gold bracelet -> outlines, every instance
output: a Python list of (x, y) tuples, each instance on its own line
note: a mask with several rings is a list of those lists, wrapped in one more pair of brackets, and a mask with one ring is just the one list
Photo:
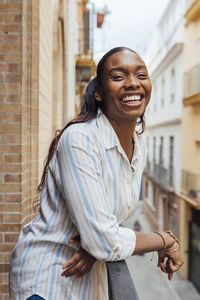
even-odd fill
[(160, 250), (159, 251), (160, 253), (164, 253), (166, 250), (167, 245), (165, 239), (161, 233), (155, 230), (154, 233), (158, 234), (162, 239), (164, 244), (163, 248)]
[[(172, 248), (173, 246), (171, 248), (169, 248), (169, 250), (167, 248), (166, 253), (173, 253), (173, 252), (176, 252), (179, 249), (179, 244), (177, 243), (177, 245), (174, 248)], [(172, 248), (172, 249), (171, 249)]]
[(169, 230), (165, 232), (168, 233), (179, 245), (179, 241), (176, 237), (172, 232), (173, 231), (171, 231)]

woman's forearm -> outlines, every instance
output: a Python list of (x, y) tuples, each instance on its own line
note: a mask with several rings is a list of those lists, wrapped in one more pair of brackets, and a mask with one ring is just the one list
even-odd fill
[[(156, 251), (162, 250), (164, 246), (164, 244), (163, 240), (160, 235), (154, 232), (153, 233), (149, 233), (135, 232), (136, 236), (136, 243), (135, 248), (132, 255), (138, 254), (141, 253)], [(166, 248), (167, 248), (171, 247), (174, 243), (175, 242), (173, 238), (166, 232), (161, 232), (161, 234), (165, 240), (166, 244)]]

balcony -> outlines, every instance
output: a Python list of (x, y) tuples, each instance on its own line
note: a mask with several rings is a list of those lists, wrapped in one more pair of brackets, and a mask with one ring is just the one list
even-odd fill
[(183, 102), (185, 106), (193, 104), (199, 102), (200, 104), (200, 64), (197, 65), (188, 71), (184, 74), (184, 98)]
[(109, 300), (139, 300), (137, 293), (133, 284), (133, 282), (127, 266), (125, 261), (123, 259), (122, 261), (110, 262), (106, 262), (107, 268), (108, 279), (109, 293)]
[(146, 174), (153, 179), (162, 186), (169, 189), (174, 187), (174, 173), (173, 169), (167, 169), (165, 168), (161, 165), (155, 164), (154, 162), (150, 162), (148, 159), (147, 162), (145, 169)]
[(200, 202), (200, 189), (199, 174), (197, 174), (191, 173), (185, 170), (182, 170), (182, 190), (183, 194), (184, 194), (188, 197), (195, 201)]

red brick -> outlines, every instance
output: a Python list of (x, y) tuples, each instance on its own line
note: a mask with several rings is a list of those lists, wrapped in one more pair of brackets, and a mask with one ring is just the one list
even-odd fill
[(10, 95), (14, 94), (14, 95), (22, 93), (21, 92), (21, 85), (19, 84), (12, 84), (6, 83), (1, 85), (0, 86), (0, 93), (5, 94), (3, 95), (8, 94), (12, 94)]
[(6, 183), (10, 183), (14, 182), (12, 183), (17, 183), (21, 182), (21, 175), (19, 174), (7, 174), (5, 175), (4, 176), (4, 182)]
[(0, 24), (0, 32), (6, 33), (7, 34), (11, 32), (13, 33), (14, 32), (21, 32), (21, 24)]
[(20, 133), (21, 127), (19, 125), (15, 124), (2, 124), (0, 128), (0, 133)]
[(3, 112), (16, 112), (14, 113), (19, 112), (21, 111), (21, 106), (20, 104), (6, 103), (2, 103), (4, 104), (0, 104), (0, 111)]
[(10, 164), (6, 163), (8, 164), (2, 164), (1, 167), (1, 171), (5, 173), (6, 172), (19, 173), (21, 171), (21, 167), (20, 164), (16, 164), (12, 163), (14, 164)]
[(9, 134), (5, 135), (4, 133), (4, 142), (10, 144), (19, 144), (21, 140), (21, 135), (19, 134)]
[(14, 247), (16, 243), (12, 242), (14, 243), (10, 243), (4, 244), (5, 243), (1, 244), (0, 245), (0, 252), (2, 253), (3, 252), (4, 253), (11, 252)]
[(22, 15), (20, 14), (6, 14), (5, 17), (6, 15), (5, 19), (7, 24), (10, 23), (21, 23), (22, 19)]
[[(20, 192), (21, 190), (21, 185), (18, 183), (8, 183), (4, 184), (0, 184), (0, 192), (6, 192), (4, 193), (11, 192)], [(1, 207), (1, 203), (0, 205)]]
[[(11, 254), (5, 253), (0, 253), (0, 264), (6, 264), (10, 262), (10, 258)], [(4, 273), (3, 271), (2, 273)]]
[(8, 293), (9, 291), (8, 285), (6, 284), (0, 284), (0, 293)]
[(21, 194), (8, 194), (6, 195), (5, 196), (5, 202), (12, 203), (20, 202), (21, 200)]
[(21, 82), (21, 74), (17, 74), (13, 73), (15, 74), (10, 73), (12, 74), (7, 74), (6, 77), (5, 82), (10, 83), (17, 83)]
[(20, 99), (21, 101), (21, 96), (19, 95), (6, 95), (5, 98), (5, 102), (8, 103), (20, 103), (21, 102)]
[(20, 230), (20, 225), (18, 224), (0, 224), (0, 232), (19, 232)]
[(9, 271), (9, 264), (0, 264), (0, 273), (4, 273)]
[(0, 44), (0, 52), (8, 54), (6, 53), (20, 53), (21, 51), (21, 45), (15, 44)]
[(22, 61), (22, 57), (21, 54), (17, 54), (13, 55), (13, 54), (6, 53), (4, 54), (0, 54), (0, 59), (1, 63), (3, 61), (11, 63), (18, 63)]
[(10, 12), (8, 13), (13, 12), (21, 12), (22, 8), (22, 5), (20, 4), (0, 4), (0, 12)]
[(10, 243), (13, 242), (11, 243), (15, 242), (16, 243), (18, 239), (19, 235), (20, 234), (6, 234), (5, 233), (4, 238), (5, 243)]
[(2, 223), (5, 224), (19, 224), (21, 220), (21, 214), (17, 213), (19, 214), (15, 214), (11, 213), (13, 214), (4, 214), (3, 217)]

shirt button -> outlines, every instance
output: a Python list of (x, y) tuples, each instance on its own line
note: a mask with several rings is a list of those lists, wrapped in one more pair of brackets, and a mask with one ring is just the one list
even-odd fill
[(131, 208), (130, 204), (128, 207), (129, 211)]
[(116, 248), (116, 250), (115, 248), (113, 252), (116, 253), (118, 252), (118, 248)]
[(25, 227), (24, 229), (23, 227), (23, 231), (25, 234), (29, 232), (29, 227)]

